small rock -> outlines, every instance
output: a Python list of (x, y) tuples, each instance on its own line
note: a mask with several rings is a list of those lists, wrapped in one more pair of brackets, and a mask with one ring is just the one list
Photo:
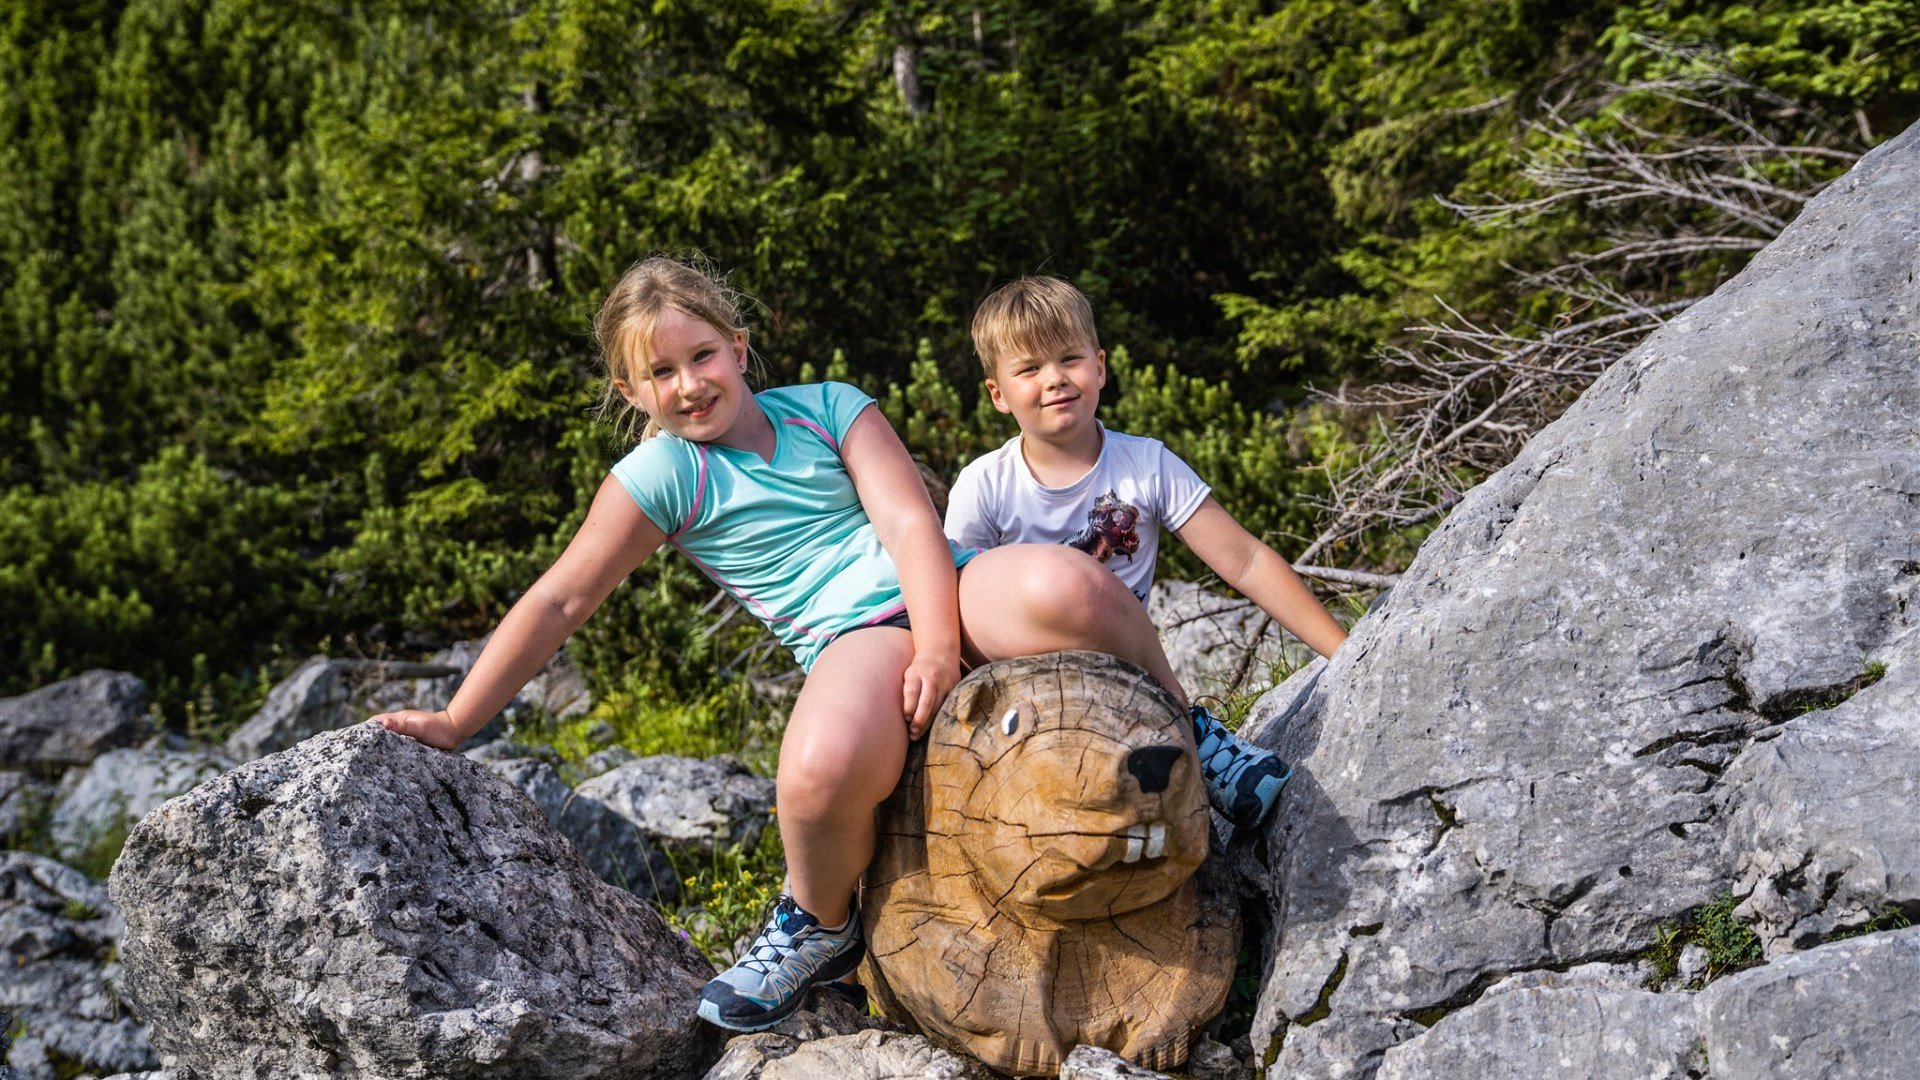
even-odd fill
[(670, 850), (702, 854), (713, 846), (739, 844), (756, 838), (769, 820), (775, 792), (775, 782), (755, 776), (730, 755), (701, 759), (661, 755), (639, 759), (580, 784), (575, 799), (601, 803), (634, 824), (655, 843)]
[(1138, 1066), (1111, 1050), (1080, 1044), (1064, 1060), (1059, 1074), (1060, 1080), (1172, 1080), (1165, 1074)]
[(1190, 1080), (1247, 1080), (1257, 1074), (1249, 1062), (1237, 1056), (1234, 1050), (1202, 1034), (1197, 1038), (1185, 1070)]
[(349, 722), (347, 686), (342, 664), (317, 654), (303, 663), (294, 673), (273, 687), (262, 707), (225, 741), (225, 751), (233, 759), (244, 763), (292, 746), (313, 735), (338, 728)]
[(16, 697), (0, 700), (0, 765), (84, 766), (109, 749), (137, 744), (147, 734), (147, 688), (141, 680), (127, 673), (97, 670)]
[(137, 822), (156, 806), (233, 767), (234, 763), (220, 756), (204, 752), (182, 752), (125, 748), (104, 753), (88, 768), (71, 791), (61, 798), (52, 813), (52, 835), (63, 858), (77, 858), (99, 837)]
[(803, 1042), (786, 1035), (763, 1033), (737, 1037), (730, 1042), (722, 1059), (706, 1075), (705, 1080), (895, 1080), (910, 1077), (925, 1080), (995, 1080), (995, 1074), (977, 1061), (940, 1048), (921, 1036), (877, 1029)]
[(1677, 977), (1682, 984), (1689, 984), (1705, 975), (1710, 965), (1710, 959), (1707, 949), (1697, 944), (1689, 944), (1683, 947), (1677, 959), (1676, 968)]

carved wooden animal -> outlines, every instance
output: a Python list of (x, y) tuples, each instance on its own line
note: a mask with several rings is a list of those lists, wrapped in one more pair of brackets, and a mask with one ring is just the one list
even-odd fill
[(1054, 1076), (1075, 1044), (1103, 1046), (1151, 1069), (1174, 1068), (1187, 1058), (1194, 1033), (1223, 1007), (1239, 940), (1237, 902), (1217, 859), (1207, 864), (1209, 815), (1188, 724), (1172, 698), (1140, 669), (1103, 654), (1070, 652), (996, 663), (975, 671), (960, 683), (923, 741), (912, 748), (901, 785), (880, 811), (878, 849), (866, 879), (861, 912), (870, 950), (861, 975), (885, 1015), (1011, 1074)]

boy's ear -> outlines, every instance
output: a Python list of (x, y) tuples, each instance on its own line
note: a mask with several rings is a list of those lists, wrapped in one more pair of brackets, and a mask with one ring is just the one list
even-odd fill
[(998, 384), (997, 380), (990, 378), (984, 381), (992, 403), (996, 410), (1004, 414), (1008, 414), (1012, 411), (1009, 405), (1005, 401)]
[(1098, 371), (1098, 379), (1099, 387), (1103, 389), (1106, 385), (1107, 379), (1106, 353), (1104, 349), (1097, 349), (1094, 358)]

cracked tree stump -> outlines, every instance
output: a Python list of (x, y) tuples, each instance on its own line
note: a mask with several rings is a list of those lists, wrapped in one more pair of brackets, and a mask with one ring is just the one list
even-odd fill
[(1016, 1075), (1057, 1074), (1065, 1057), (1079, 1043), (1103, 1047), (1151, 1069), (1173, 1068), (1186, 1060), (1196, 1031), (1218, 1013), (1227, 996), (1239, 940), (1237, 900), (1219, 859), (1207, 860), (1210, 818), (1188, 723), (1171, 696), (1140, 669), (1103, 653), (1067, 652), (991, 664), (962, 679), (923, 740), (912, 745), (900, 787), (880, 809), (876, 857), (867, 874), (861, 914), (870, 949), (860, 976), (887, 1017)]

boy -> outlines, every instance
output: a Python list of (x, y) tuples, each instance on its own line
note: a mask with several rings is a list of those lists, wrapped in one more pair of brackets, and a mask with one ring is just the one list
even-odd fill
[[(1208, 485), (1158, 441), (1106, 430), (1096, 417), (1099, 394), (1106, 381), (1105, 353), (1099, 345), (1089, 302), (1074, 286), (1056, 277), (1023, 277), (995, 291), (976, 309), (971, 332), (994, 407), (1015, 417), (1021, 434), (966, 466), (951, 488), (944, 529), (960, 545), (983, 549), (1021, 542), (1064, 543), (1085, 551), (1111, 568), (1144, 602), (1153, 579), (1160, 524), (1174, 532), (1213, 570), (1318, 653), (1330, 656), (1346, 635), (1284, 559), (1244, 528), (1211, 497)], [(1198, 750), (1212, 805), (1241, 830), (1257, 826), (1271, 810), (1292, 770), (1274, 754), (1232, 735), (1201, 705), (1191, 707)]]

